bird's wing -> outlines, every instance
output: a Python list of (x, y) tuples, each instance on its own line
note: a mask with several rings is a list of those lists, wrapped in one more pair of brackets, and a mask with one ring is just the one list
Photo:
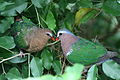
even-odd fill
[(79, 62), (85, 64), (89, 64), (97, 62), (99, 57), (100, 57), (106, 53), (107, 52), (105, 48), (101, 45), (97, 44), (83, 38), (80, 38), (79, 40), (72, 45), (72, 49), (73, 49), (72, 53), (68, 56), (70, 60), (73, 60), (73, 62)]

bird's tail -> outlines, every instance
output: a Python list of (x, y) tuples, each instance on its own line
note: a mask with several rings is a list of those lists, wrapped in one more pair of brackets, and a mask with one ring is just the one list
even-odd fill
[(106, 54), (99, 58), (98, 63), (100, 62), (101, 63), (105, 62), (107, 60), (111, 59), (115, 61), (116, 63), (120, 64), (120, 58), (116, 57), (118, 56), (118, 53), (116, 52), (108, 51)]

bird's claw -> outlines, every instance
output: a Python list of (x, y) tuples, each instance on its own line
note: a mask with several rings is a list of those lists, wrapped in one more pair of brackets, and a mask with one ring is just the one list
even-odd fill
[(21, 50), (20, 53), (19, 52), (21, 59), (22, 57), (25, 58), (25, 55)]

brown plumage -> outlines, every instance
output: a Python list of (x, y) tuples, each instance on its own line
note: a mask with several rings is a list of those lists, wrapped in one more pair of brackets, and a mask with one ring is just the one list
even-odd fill
[(25, 50), (29, 52), (34, 52), (39, 51), (46, 45), (48, 41), (52, 36), (52, 31), (51, 31), (47, 29), (34, 28), (30, 31), (31, 32), (27, 34), (25, 38), (26, 41), (28, 45), (28, 48)]

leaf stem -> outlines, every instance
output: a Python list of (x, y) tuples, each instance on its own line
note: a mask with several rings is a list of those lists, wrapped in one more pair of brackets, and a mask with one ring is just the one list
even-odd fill
[(3, 74), (6, 74), (5, 69), (3, 64), (2, 62), (2, 66)]

